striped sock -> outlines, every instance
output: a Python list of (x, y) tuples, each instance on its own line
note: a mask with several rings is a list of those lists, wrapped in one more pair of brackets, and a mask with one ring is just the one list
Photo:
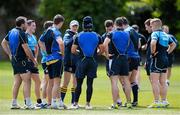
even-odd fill
[(67, 87), (61, 87), (61, 98), (63, 102), (67, 91)]

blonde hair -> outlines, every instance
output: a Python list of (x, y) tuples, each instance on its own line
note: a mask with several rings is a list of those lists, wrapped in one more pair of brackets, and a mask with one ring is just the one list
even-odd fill
[(169, 26), (165, 25), (163, 25), (162, 28), (163, 29), (167, 28), (168, 30), (169, 28)]
[(162, 21), (158, 18), (154, 18), (150, 20), (150, 21), (151, 26), (154, 26), (155, 29), (161, 29), (162, 27)]

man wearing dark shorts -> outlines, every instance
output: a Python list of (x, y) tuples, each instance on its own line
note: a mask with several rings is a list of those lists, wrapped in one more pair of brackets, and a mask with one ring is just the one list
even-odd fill
[(133, 99), (132, 105), (135, 106), (139, 105), (138, 104), (138, 86), (136, 76), (137, 76), (138, 68), (140, 62), (140, 58), (138, 50), (140, 46), (140, 40), (139, 35), (130, 25), (129, 27), (129, 23), (126, 17), (122, 17), (123, 22), (123, 26), (124, 30), (125, 31), (129, 32), (130, 36), (130, 42), (129, 47), (127, 52), (128, 56), (129, 66), (129, 72), (131, 87), (132, 87)]
[(8, 35), (4, 38), (2, 42), (2, 46), (4, 50), (9, 57), (11, 61), (14, 73), (14, 77), (13, 94), (12, 106), (11, 109), (20, 109), (20, 107), (17, 102), (17, 98), (20, 86), (22, 82), (24, 83), (23, 87), (23, 91), (25, 100), (25, 109), (34, 109), (30, 97), (31, 85), (31, 81), (29, 65), (30, 64), (29, 61), (33, 61), (34, 65), (37, 66), (37, 63), (33, 55), (28, 46), (27, 41), (27, 37), (24, 31), (26, 29), (27, 25), (27, 19), (24, 17), (20, 16), (16, 18), (16, 27), (9, 31)]
[[(128, 108), (131, 108), (132, 104), (131, 103), (131, 98), (130, 96), (131, 88), (128, 75), (129, 75), (129, 66), (128, 62), (127, 51), (129, 46), (130, 40), (129, 33), (123, 31), (123, 21), (120, 16), (115, 20), (115, 30), (114, 30), (108, 34), (104, 42), (105, 53), (106, 57), (109, 61), (109, 70), (108, 72), (111, 79), (112, 89), (113, 104), (111, 107), (111, 109), (115, 109), (116, 108), (117, 100), (119, 97), (119, 90), (117, 85), (120, 77), (122, 78), (124, 85), (124, 91), (126, 96), (127, 104), (126, 104)], [(109, 47), (110, 45), (112, 49), (110, 51)]]
[[(154, 98), (154, 102), (149, 106), (147, 107), (152, 108), (166, 107), (170, 105), (169, 104), (167, 100), (167, 86), (166, 81), (167, 73), (166, 74), (168, 62), (167, 52), (168, 54), (172, 52), (176, 46), (176, 45), (173, 41), (166, 33), (162, 31), (162, 23), (160, 19), (156, 18), (155, 18), (150, 21), (151, 28), (153, 32), (152, 31), (151, 38), (151, 58), (152, 58), (151, 62), (150, 71), (150, 75), (152, 82), (152, 87)], [(161, 96), (161, 102), (160, 99), (159, 99)]]
[(75, 20), (72, 20), (69, 25), (70, 29), (67, 29), (63, 38), (63, 40), (65, 45), (65, 49), (64, 64), (64, 78), (63, 83), (61, 87), (61, 98), (64, 103), (64, 100), (67, 90), (69, 83), (72, 77), (72, 81), (71, 96), (72, 96), (71, 101), (71, 105), (73, 106), (75, 99), (75, 93), (76, 83), (77, 85), (76, 81), (75, 72), (78, 59), (78, 56), (75, 55), (71, 53), (71, 48), (74, 40), (78, 34), (79, 22)]
[(63, 71), (63, 64), (64, 48), (64, 44), (61, 36), (62, 36), (60, 31), (59, 30), (62, 26), (64, 21), (64, 17), (62, 15), (58, 14), (54, 17), (53, 22), (54, 22), (52, 27), (48, 28), (47, 33), (40, 39), (39, 44), (41, 48), (42, 51), (47, 52), (46, 61), (47, 66), (49, 75), (49, 82), (48, 86), (51, 90), (52, 88), (52, 92), (53, 93), (49, 92), (51, 94), (47, 94), (52, 96), (51, 104), (51, 108), (54, 109), (59, 109), (59, 107), (62, 107), (64, 110), (64, 105), (61, 100), (60, 98), (59, 101), (59, 106), (57, 106), (56, 102), (59, 97), (59, 88), (61, 80), (61, 78)]
[[(49, 97), (47, 96), (47, 92), (52, 92), (51, 90), (47, 90), (47, 87), (49, 79), (48, 71), (46, 63), (46, 54), (47, 56), (46, 52), (41, 51), (42, 58), (41, 61), (42, 66), (44, 73), (43, 78), (41, 82), (42, 96), (42, 108), (48, 108), (49, 105), (50, 107), (51, 101), (51, 97)], [(44, 34), (46, 34), (47, 29), (53, 25), (53, 21), (45, 21), (43, 27), (44, 27), (44, 31), (42, 35), (40, 37), (39, 39), (43, 39), (41, 37), (44, 37)], [(48, 98), (48, 102), (47, 104), (46, 97)]]
[(81, 92), (81, 88), (84, 79), (86, 75), (87, 77), (86, 103), (85, 109), (92, 109), (92, 107), (90, 104), (91, 99), (93, 91), (93, 81), (97, 76), (97, 69), (98, 65), (96, 60), (97, 52), (97, 48), (99, 48), (99, 53), (103, 52), (102, 51), (102, 42), (100, 37), (97, 33), (92, 31), (93, 25), (92, 18), (89, 16), (87, 16), (83, 18), (83, 30), (85, 30), (81, 32), (75, 40), (75, 41), (72, 47), (72, 53), (76, 54), (77, 52), (77, 48), (81, 49), (80, 50), (79, 55), (79, 59), (77, 64), (77, 68), (75, 74), (77, 81), (77, 86), (75, 90), (75, 98), (74, 109), (78, 109), (79, 108), (78, 103)]

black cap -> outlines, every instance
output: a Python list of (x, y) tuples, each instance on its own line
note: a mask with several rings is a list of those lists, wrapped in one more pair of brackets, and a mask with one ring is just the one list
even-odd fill
[(93, 17), (87, 16), (83, 18), (83, 24), (82, 25), (84, 29), (89, 29), (93, 28), (93, 23), (92, 18)]

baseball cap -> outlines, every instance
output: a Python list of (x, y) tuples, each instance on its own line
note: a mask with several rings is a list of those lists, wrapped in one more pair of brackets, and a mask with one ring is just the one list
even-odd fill
[(71, 21), (69, 26), (71, 27), (76, 25), (79, 26), (79, 22), (75, 20), (73, 20)]

